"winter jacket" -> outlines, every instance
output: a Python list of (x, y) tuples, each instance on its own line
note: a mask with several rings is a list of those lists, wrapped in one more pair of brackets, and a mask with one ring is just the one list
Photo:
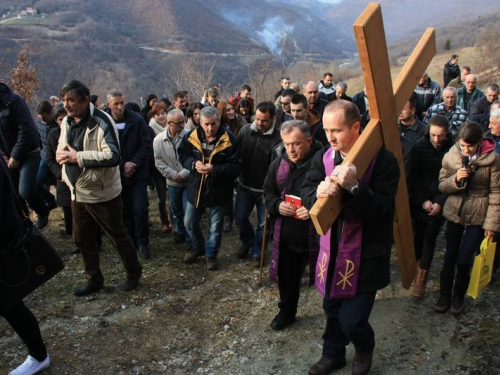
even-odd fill
[[(112, 118), (106, 113), (96, 108), (90, 102), (89, 107), (90, 114), (84, 131), (83, 150), (77, 150), (77, 164), (82, 170), (75, 185), (72, 184), (67, 173), (68, 164), (64, 164), (62, 170), (62, 179), (70, 188), (72, 195), (72, 200), (83, 203), (98, 203), (108, 201), (120, 195), (122, 188), (119, 169), (120, 153), (117, 128)], [(61, 125), (61, 132), (58, 144), (57, 150), (64, 150), (70, 141), (71, 127), (69, 123), (69, 116), (66, 116)]]
[[(202, 206), (211, 207), (223, 205), (232, 201), (233, 194), (234, 182), (241, 170), (240, 153), (238, 144), (234, 135), (221, 125), (216, 135), (215, 146), (208, 160), (204, 155), (203, 145), (206, 141), (205, 135), (203, 129), (199, 127), (185, 134), (178, 149), (179, 159), (183, 167), (190, 171), (187, 188), (187, 198), (190, 203), (198, 207)], [(205, 164), (212, 164), (212, 172), (207, 176), (196, 172), (195, 163), (200, 160)]]
[(318, 141), (324, 146), (329, 145), (328, 139), (325, 132), (323, 128), (323, 124), (319, 115), (314, 109), (309, 109), (307, 113), (307, 122), (310, 129), (311, 135), (314, 139)]
[(38, 118), (35, 123), (38, 132), (40, 137), (41, 158), (44, 160), (46, 159), (46, 148), (48, 136), (51, 130), (56, 129), (54, 128), (59, 128), (58, 124), (54, 121), (53, 122), (48, 124), (42, 121), (42, 119)]
[(472, 104), (470, 108), (469, 115), (470, 120), (474, 121), (478, 123), (483, 127), (483, 131), (487, 131), (489, 126), (490, 108), (492, 103), (488, 101), (486, 96), (484, 96), (477, 100)]
[(275, 121), (269, 130), (264, 133), (259, 131), (255, 122), (244, 126), (237, 136), (237, 141), (240, 148), (240, 157), (242, 164), (241, 172), (237, 180), (241, 186), (257, 193), (262, 193), (264, 181), (266, 177), (269, 166), (274, 158), (273, 153), (276, 147), (281, 141), (280, 131), (275, 127)]
[(448, 153), (444, 156), (439, 178), (439, 189), (442, 193), (447, 194), (448, 198), (444, 206), (443, 215), (449, 221), (462, 225), (470, 225), (481, 226), (486, 230), (500, 232), (500, 156), (495, 153), (495, 142), (490, 139), (483, 139), (479, 150), (480, 154), (476, 160), (471, 162), (470, 167), (473, 172), (464, 187), (460, 187), (456, 181), (456, 173), (462, 166), (462, 154), (457, 143), (452, 147)]
[(28, 107), (23, 99), (12, 91), (6, 84), (0, 82), (0, 150), (5, 156), (10, 157), (19, 162), (23, 162), (29, 153), (40, 152), (40, 138), (36, 127)]
[(329, 104), (328, 100), (320, 98), (318, 98), (318, 100), (312, 108), (313, 109), (319, 114), (320, 118), (320, 120), (322, 119), (325, 107)]
[[(400, 174), (397, 160), (392, 153), (383, 148), (378, 154), (373, 167), (371, 179), (368, 184), (359, 183), (359, 188), (355, 195), (345, 192), (344, 197), (344, 208), (349, 208), (363, 223), (360, 270), (358, 284), (358, 292), (376, 291), (388, 285), (390, 281), (390, 265), (391, 247), (393, 236), (393, 215), (395, 204), (395, 199)], [(316, 191), (318, 186), (326, 177), (323, 161), (323, 155), (330, 149), (326, 147), (316, 153), (311, 163), (311, 167), (301, 188), (302, 204), (310, 210), (316, 200)], [(338, 243), (343, 225), (344, 209), (331, 227), (331, 259), (335, 259), (338, 247)], [(341, 164), (340, 153), (335, 151), (335, 165)], [(335, 262), (331, 261), (328, 269), (335, 266)]]
[(417, 117), (422, 120), (421, 115), (422, 113), (427, 111), (431, 106), (442, 102), (441, 95), (441, 89), (438, 83), (429, 78), (426, 86), (417, 85), (414, 91), (417, 104)]
[(279, 130), (280, 129), (282, 124), (287, 121), (293, 120), (293, 117), (289, 114), (285, 112), (282, 108), (279, 108), (276, 112), (276, 117), (275, 115), (276, 121), (276, 126)]
[[(236, 108), (237, 105), (241, 98), (240, 95), (240, 93), (239, 93), (235, 96), (231, 96), (231, 98), (229, 100), (232, 105)], [(244, 99), (246, 99), (250, 102), (251, 106), (251, 111), (253, 114), (255, 107), (255, 103), (253, 98), (249, 97), (248, 97)]]
[(234, 120), (229, 123), (225, 123), (224, 126), (236, 136), (237, 136), (239, 132), (247, 123), (245, 119), (241, 116), (237, 114), (235, 114), (235, 116)]
[[(332, 94), (327, 95), (327, 100), (330, 102), (336, 100), (338, 100), (336, 92), (330, 93)], [(353, 102), (353, 100), (350, 96), (346, 95), (345, 95), (340, 98), (340, 99), (345, 100), (351, 102)]]
[(327, 96), (335, 93), (335, 90), (336, 84), (332, 83), (333, 84), (329, 87), (325, 87), (324, 84), (323, 80), (320, 80), (318, 86), (318, 91), (323, 93)]
[(352, 99), (354, 103), (358, 108), (360, 112), (361, 116), (362, 115), (366, 112), (367, 109), (366, 108), (365, 92), (363, 91), (360, 92), (354, 95)]
[(412, 202), (415, 206), (413, 211), (416, 219), (424, 222), (429, 221), (430, 218), (427, 212), (422, 209), (422, 205), (425, 201), (429, 200), (434, 203), (438, 203), (442, 208), (448, 196), (439, 191), (439, 175), (441, 168), (443, 157), (453, 145), (450, 133), (440, 147), (434, 147), (430, 139), (429, 133), (426, 133), (423, 137), (416, 142), (413, 148), (412, 155), (412, 172), (410, 176), (410, 193)]
[(473, 103), (484, 96), (484, 94), (481, 90), (476, 87), (472, 93), (470, 100), (466, 103), (465, 104), (465, 100), (466, 88), (464, 87), (457, 89), (457, 105), (463, 108), (468, 113), (470, 113), (470, 110)]
[(460, 70), (460, 66), (457, 64), (453, 64), (450, 59), (444, 66), (443, 75), (444, 88), (445, 87), (447, 87), (451, 80), (456, 79), (454, 78), (460, 77), (461, 72)]
[(404, 126), (401, 122), (402, 121), (398, 121), (400, 135), (404, 135), (407, 138), (414, 143), (416, 142), (425, 134), (426, 130), (426, 125), (416, 118), (415, 117), (416, 122), (412, 125), (406, 128)]
[[(120, 121), (126, 124), (122, 134), (120, 136), (120, 149), (121, 155), (120, 168), (120, 172), (123, 186), (130, 186), (140, 181), (149, 179), (149, 161), (153, 154), (151, 134), (149, 129), (142, 116), (128, 109), (124, 109), (124, 118)], [(125, 177), (123, 173), (125, 162), (132, 162), (137, 165), (135, 173), (130, 177)], [(111, 116), (111, 112), (109, 109), (105, 112)]]
[(58, 125), (57, 128), (52, 129), (49, 134), (47, 138), (46, 153), (46, 163), (52, 173), (56, 178), (56, 193), (57, 205), (60, 207), (67, 207), (71, 206), (71, 192), (69, 188), (62, 180), (62, 166), (56, 160), (56, 155), (57, 147), (61, 131)]
[(458, 89), (465, 86), (464, 85), (460, 75), (459, 76), (452, 80), (448, 83), (447, 87), (453, 87), (457, 89)]
[(466, 111), (457, 105), (450, 111), (447, 110), (444, 103), (440, 103), (432, 106), (428, 110), (423, 122), (427, 125), (432, 116), (439, 114), (444, 116), (448, 119), (450, 127), (449, 127), (453, 140), (460, 127), (463, 123), (467, 121), (468, 115)]
[[(168, 186), (181, 187), (186, 186), (189, 175), (190, 172), (182, 166), (179, 160), (178, 149), (183, 137), (190, 131), (184, 129), (173, 139), (168, 126), (165, 131), (159, 134), (154, 138), (153, 145), (155, 163), (156, 169), (166, 178)], [(175, 176), (177, 173), (184, 181), (179, 181), (175, 180)]]

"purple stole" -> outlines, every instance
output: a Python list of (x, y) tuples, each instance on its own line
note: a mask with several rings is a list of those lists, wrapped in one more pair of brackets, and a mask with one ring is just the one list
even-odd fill
[[(362, 220), (352, 213), (348, 208), (344, 208), (344, 221), (340, 237), (338, 253), (335, 262), (335, 266), (329, 298), (351, 298), (356, 296), (359, 276), (359, 269), (361, 261), (362, 230), (363, 226)], [(322, 296), (325, 297), (326, 284), (328, 269), (331, 258), (331, 227), (324, 236), (320, 236), (320, 251), (316, 266), (315, 279), (315, 283), (316, 287)], [(334, 150), (330, 147), (323, 157), (323, 163), (326, 175), (330, 176), (335, 168), (334, 161)], [(361, 180), (364, 185), (369, 183), (376, 158), (376, 155)]]

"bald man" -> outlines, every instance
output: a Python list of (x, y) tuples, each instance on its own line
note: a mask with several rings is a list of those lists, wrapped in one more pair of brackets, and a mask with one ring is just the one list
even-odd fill
[(325, 107), (329, 104), (328, 100), (319, 97), (319, 87), (317, 83), (313, 81), (308, 81), (303, 88), (303, 93), (306, 97), (308, 102), (308, 109), (314, 109), (319, 115), (321, 120)]
[(470, 74), (465, 77), (465, 86), (457, 90), (457, 104), (465, 110), (469, 115), (470, 113), (471, 107), (474, 102), (483, 97), (484, 97), (484, 93), (477, 87), (477, 76), (474, 74)]

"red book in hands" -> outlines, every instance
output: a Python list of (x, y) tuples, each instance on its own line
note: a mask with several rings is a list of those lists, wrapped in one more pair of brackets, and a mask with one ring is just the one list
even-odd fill
[[(289, 203), (292, 207), (296, 210), (302, 206), (301, 198), (297, 196), (287, 194), (286, 196), (285, 194), (285, 202)], [(300, 218), (296, 215), (293, 217), (300, 220)]]

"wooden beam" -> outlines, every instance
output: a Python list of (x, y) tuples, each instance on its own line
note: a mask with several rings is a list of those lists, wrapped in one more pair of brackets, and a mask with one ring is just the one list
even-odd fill
[[(373, 158), (383, 145), (383, 140), (380, 121), (376, 120), (370, 120), (370, 121), (343, 162), (348, 161), (352, 163), (357, 167), (358, 179), (361, 179)], [(317, 232), (321, 235), (325, 235), (331, 227), (342, 209), (342, 195), (339, 195), (334, 198), (322, 198), (318, 199), (310, 211), (310, 215)]]
[(400, 72), (393, 85), (393, 90), (395, 94), (396, 108), (396, 112), (399, 114), (406, 104), (423, 74), (426, 70), (433, 58), (436, 51), (435, 32), (434, 28), (429, 27), (425, 32)]

